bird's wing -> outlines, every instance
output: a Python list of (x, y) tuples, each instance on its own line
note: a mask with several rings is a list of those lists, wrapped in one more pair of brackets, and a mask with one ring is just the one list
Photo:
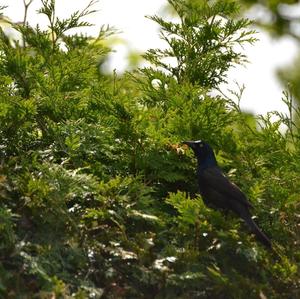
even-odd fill
[(202, 176), (202, 178), (205, 182), (207, 184), (212, 188), (218, 192), (222, 194), (226, 195), (232, 199), (236, 200), (249, 207), (251, 207), (252, 206), (243, 192), (233, 183), (229, 181), (229, 180), (222, 172), (218, 167), (210, 167), (206, 169), (205, 169), (200, 176), (200, 180)]

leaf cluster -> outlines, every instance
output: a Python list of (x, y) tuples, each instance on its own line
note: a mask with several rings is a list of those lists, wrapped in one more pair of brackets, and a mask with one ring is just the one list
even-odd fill
[[(299, 112), (288, 93), (283, 96), (289, 110), (288, 115), (275, 112), (256, 118), (241, 111), (239, 105), (240, 92), (233, 92), (228, 96), (214, 94), (218, 84), (224, 80), (229, 66), (244, 59), (234, 45), (252, 40), (247, 20), (233, 18), (239, 14), (234, 1), (192, 1), (170, 0), (181, 22), (168, 22), (154, 16), (164, 31), (163, 37), (170, 42), (166, 51), (150, 50), (146, 56), (151, 65), (123, 75), (102, 73), (99, 67), (107, 58), (108, 49), (104, 47), (105, 26), (97, 39), (80, 35), (64, 34), (70, 27), (85, 24), (80, 21), (92, 8), (74, 14), (66, 21), (56, 19), (54, 1), (43, 1), (41, 12), (49, 15), (50, 33), (26, 24), (16, 26), (24, 38), (23, 44), (11, 40), (2, 32), (0, 38), (0, 231), (0, 297), (7, 298), (242, 298), (299, 298), (299, 170), (300, 129), (293, 116)], [(179, 144), (183, 139), (204, 139), (212, 145), (222, 168), (245, 192), (255, 207), (253, 213), (263, 230), (273, 239), (274, 251), (268, 253), (233, 214), (224, 215), (206, 207), (198, 193), (195, 175), (195, 160), (191, 152)], [(176, 57), (178, 65), (170, 67), (164, 63), (165, 56)]]
[(161, 37), (169, 47), (165, 49), (154, 49), (150, 50), (145, 54), (145, 58), (160, 69), (167, 71), (172, 76), (176, 79), (179, 84), (187, 81), (208, 88), (212, 88), (225, 81), (228, 68), (245, 60), (245, 56), (237, 51), (237, 46), (241, 46), (246, 43), (252, 43), (256, 40), (252, 35), (256, 32), (247, 28), (251, 22), (246, 19), (237, 19), (232, 17), (236, 16), (238, 8), (236, 3), (232, 1), (169, 1), (177, 16), (177, 22), (167, 21), (157, 15), (149, 18), (161, 25)]

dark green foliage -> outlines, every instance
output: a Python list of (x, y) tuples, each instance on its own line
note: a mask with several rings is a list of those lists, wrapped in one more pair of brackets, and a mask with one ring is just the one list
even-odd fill
[[(103, 27), (98, 38), (64, 34), (71, 28), (89, 25), (80, 19), (91, 11), (90, 4), (85, 11), (76, 13), (66, 20), (54, 19), (54, 1), (44, 1), (40, 12), (48, 15), (50, 32), (25, 25), (16, 27), (24, 37), (24, 45), (11, 41), (1, 32), (0, 81), (0, 297), (8, 298), (299, 298), (299, 216), (300, 128), (291, 116), (300, 112), (292, 108), (289, 96), (284, 99), (290, 109), (290, 115), (275, 113), (256, 119), (241, 112), (232, 93), (232, 98), (214, 95), (219, 83), (225, 80), (228, 67), (243, 60), (236, 47), (245, 42), (253, 42), (252, 32), (247, 29), (248, 21), (232, 19), (239, 14), (234, 1), (189, 1), (171, 0), (171, 4), (180, 16), (177, 23), (167, 22), (157, 17), (152, 18), (162, 26), (163, 36), (170, 44), (167, 50), (151, 50), (145, 55), (152, 66), (122, 76), (102, 74), (99, 68), (108, 52), (101, 41), (112, 32)], [(274, 252), (268, 252), (250, 235), (242, 223), (231, 214), (226, 216), (205, 207), (197, 192), (194, 155), (178, 145), (183, 139), (206, 139), (215, 149), (222, 167), (249, 197), (255, 207), (254, 213), (260, 226), (273, 238)], [(168, 57), (177, 59), (171, 67), (163, 60)]]

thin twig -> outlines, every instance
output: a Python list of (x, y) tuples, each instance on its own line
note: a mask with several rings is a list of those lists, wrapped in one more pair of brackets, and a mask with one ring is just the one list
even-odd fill
[[(33, 0), (29, 0), (28, 2), (25, 0), (23, 0), (24, 7), (24, 11), (23, 26), (24, 27), (26, 26), (27, 18), (28, 10), (30, 5), (32, 4)], [(24, 32), (23, 35), (23, 47), (25, 48), (26, 46)]]

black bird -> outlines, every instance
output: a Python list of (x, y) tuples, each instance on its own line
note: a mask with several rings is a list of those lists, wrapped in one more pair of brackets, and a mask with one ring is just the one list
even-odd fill
[(252, 218), (249, 210), (252, 206), (243, 192), (233, 183), (226, 177), (218, 166), (213, 150), (208, 143), (200, 140), (196, 141), (185, 141), (181, 143), (188, 145), (193, 151), (198, 161), (197, 172), (199, 190), (204, 202), (207, 206), (215, 209), (230, 210), (236, 213), (239, 217), (243, 219), (250, 229), (255, 235), (259, 241), (267, 247), (271, 248), (271, 242), (267, 236), (262, 232)]

